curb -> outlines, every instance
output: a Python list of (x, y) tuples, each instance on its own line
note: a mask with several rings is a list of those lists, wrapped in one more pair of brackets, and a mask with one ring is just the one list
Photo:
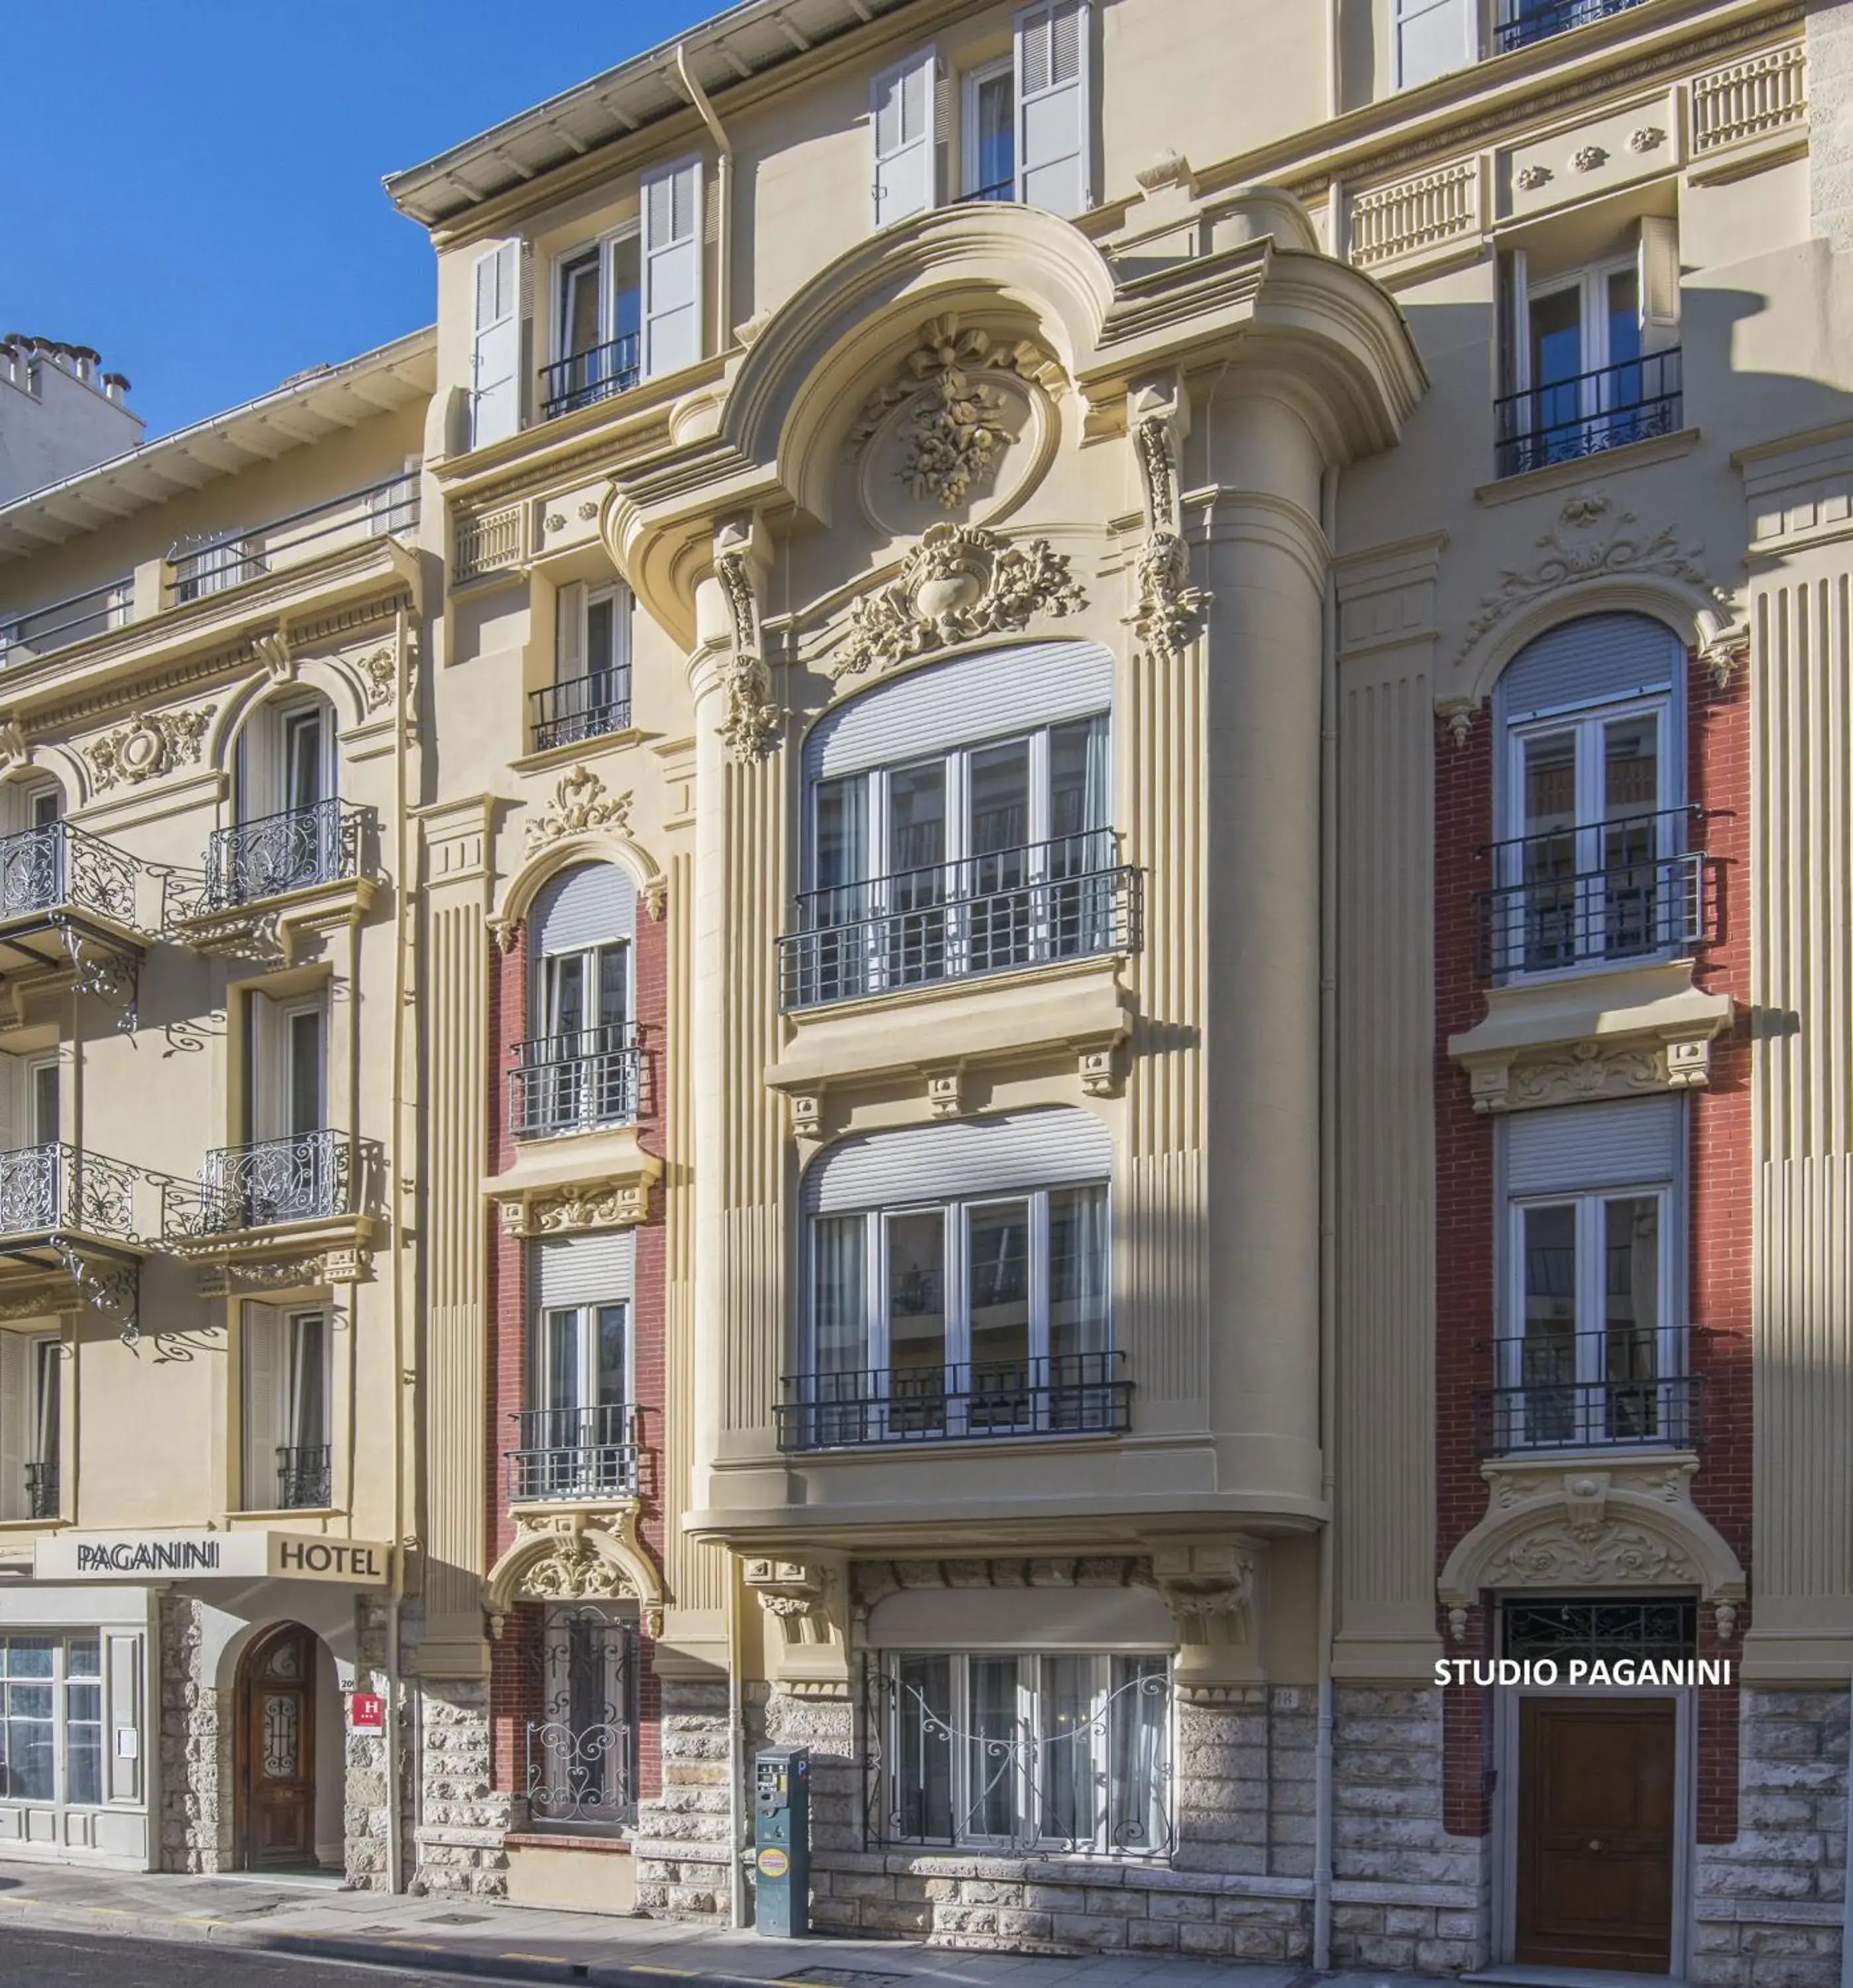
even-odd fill
[(688, 1988), (790, 1988), (766, 1979), (658, 1964), (570, 1961), (561, 1956), (516, 1952), (489, 1954), (412, 1939), (367, 1939), (339, 1934), (269, 1929), (201, 1915), (153, 1916), (120, 1909), (11, 1897), (0, 1892), (0, 1906), (47, 1925), (181, 1944), (207, 1944), (421, 1972), (426, 1978), (445, 1976), (509, 1982), (586, 1983), (592, 1988), (664, 1988), (671, 1982)]

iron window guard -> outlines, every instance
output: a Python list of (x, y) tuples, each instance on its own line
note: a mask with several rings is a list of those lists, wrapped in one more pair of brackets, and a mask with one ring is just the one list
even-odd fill
[(1479, 973), (1496, 979), (1594, 964), (1649, 959), (1716, 942), (1720, 924), (1719, 867), (1703, 847), (1704, 809), (1687, 806), (1594, 823), (1581, 824), (1486, 845), (1478, 853), (1490, 859), (1496, 884), (1478, 893)]
[(641, 335), (631, 333), (545, 366), (540, 377), (543, 419), (549, 419), (615, 396), (637, 385), (641, 377)]
[(326, 1509), (331, 1503), (331, 1445), (280, 1445), (276, 1449), (277, 1489), (276, 1510)]
[(63, 909), (83, 911), (133, 930), (136, 924), (136, 867), (134, 859), (69, 821), (57, 820), (0, 838), (0, 920), (9, 921)]
[(1685, 1349), (1689, 1333), (1615, 1328), (1526, 1341), (1514, 1337), (1490, 1342), (1500, 1384), (1476, 1391), (1473, 1403), (1475, 1451), (1483, 1456), (1549, 1450), (1642, 1447), (1694, 1448), (1703, 1444), (1706, 1377), (1686, 1370)]
[(798, 929), (779, 938), (782, 1004), (789, 1011), (914, 986), (986, 975), (1040, 964), (1137, 950), (1141, 938), (1141, 873), (1118, 861), (1118, 836), (1104, 829), (898, 872), (883, 877), (815, 889), (798, 898)]
[(397, 535), (416, 527), (420, 516), (419, 484), (416, 473), (403, 473), (269, 521), (210, 537), (188, 538), (175, 542), (167, 554), (174, 604), (186, 604), (266, 574), (283, 556), (364, 525), (368, 536)]
[(634, 1124), (641, 1104), (642, 1059), (634, 1026), (628, 1024), (611, 1024), (521, 1041), (512, 1050), (516, 1065), (509, 1073), (509, 1111), (512, 1130), (518, 1139), (553, 1136), (607, 1125)]
[(1641, 5), (1641, 0), (1527, 0), (1496, 25), (1496, 52), (1503, 54)]
[(330, 1128), (208, 1151), (199, 1182), (164, 1181), (162, 1185), (162, 1231), (169, 1241), (195, 1242), (235, 1232), (360, 1213), (377, 1170), (375, 1145)]
[(631, 725), (631, 684), (630, 665), (622, 664), (582, 677), (567, 678), (530, 692), (532, 749), (537, 752), (624, 730)]
[(1118, 1350), (1003, 1361), (785, 1376), (776, 1411), (779, 1447), (786, 1452), (933, 1442), (1125, 1433), (1130, 1428), (1132, 1383), (1124, 1374), (1125, 1354)]
[(0, 1236), (80, 1235), (129, 1243), (140, 1242), (135, 1220), (134, 1188), (140, 1170), (65, 1142), (49, 1142), (0, 1152)]
[(628, 1404), (523, 1410), (516, 1415), (518, 1447), (505, 1453), (508, 1497), (511, 1504), (556, 1499), (624, 1498), (637, 1496), (641, 1479), (641, 1447), (636, 1439), (635, 1410)]
[(632, 1625), (588, 1608), (553, 1616), (528, 1646), (528, 1662), (541, 1716), (526, 1724), (524, 1793), (532, 1821), (573, 1827), (632, 1824), (636, 1818), (638, 1679), (637, 1631)]
[(1675, 347), (1500, 397), (1496, 402), (1496, 475), (1503, 478), (1676, 431), (1682, 419), (1681, 348)]
[(60, 1489), (59, 1467), (56, 1462), (28, 1462), (25, 1467), (27, 1518), (35, 1520), (52, 1520), (60, 1516)]

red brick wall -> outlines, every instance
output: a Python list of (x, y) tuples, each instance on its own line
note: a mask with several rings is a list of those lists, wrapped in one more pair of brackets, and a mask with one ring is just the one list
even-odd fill
[[(507, 1502), (504, 1457), (516, 1433), (513, 1418), (522, 1406), (528, 1307), (525, 1245), (505, 1235), (499, 1212), (491, 1210), (487, 1245), (488, 1279), (492, 1300), (487, 1378), (489, 1472), (486, 1521), (492, 1562), (512, 1544), (515, 1530)], [(653, 1195), (648, 1218), (636, 1229), (632, 1321), (634, 1391), (641, 1445), (640, 1537), (660, 1567), (664, 1543), (662, 1450), (665, 1400), (665, 1255), (661, 1192)], [(525, 925), (512, 948), (493, 962), (489, 1012), (491, 1057), (489, 1134), (490, 1170), (499, 1173), (513, 1165), (516, 1150), (509, 1123), (507, 1073), (513, 1046), (529, 1034), (529, 959)], [(640, 912), (634, 953), (635, 1016), (644, 1057), (638, 1132), (646, 1151), (662, 1152), (664, 1043), (667, 1019), (667, 928)], [(524, 1607), (512, 1617), (492, 1655), (492, 1758), (497, 1787), (519, 1790), (525, 1727), (534, 1712), (533, 1661), (527, 1641), (539, 1635), (539, 1611)], [(653, 1645), (642, 1642), (639, 1681), (639, 1794), (648, 1800), (661, 1788), (661, 1689), (654, 1672)]]
[[(1447, 1056), (1447, 1038), (1473, 1026), (1484, 1015), (1484, 991), (1476, 971), (1475, 894), (1490, 881), (1482, 850), (1493, 834), (1491, 713), (1479, 711), (1462, 746), (1437, 727), (1435, 870), (1438, 1489), (1437, 1567), (1486, 1512), (1486, 1490), (1474, 1453), (1471, 1400), (1492, 1382), (1496, 1225), (1491, 1120), (1473, 1114), (1468, 1080)], [(1736, 1026), (1713, 1046), (1709, 1087), (1692, 1094), (1689, 1280), (1695, 1371), (1706, 1377), (1706, 1439), (1693, 1489), (1694, 1500), (1748, 1567), (1751, 1496), (1750, 1044), (1743, 1013)], [(1696, 659), (1689, 666), (1687, 743), (1690, 797), (1713, 813), (1705, 830), (1722, 905), (1720, 940), (1703, 958), (1699, 984), (1748, 1004), (1750, 752), (1747, 705), (1740, 685), (1720, 691)], [(1444, 1693), (1445, 1815), (1450, 1831), (1479, 1835), (1489, 1827), (1490, 1780), (1486, 1693), (1465, 1687)], [(1737, 1692), (1704, 1689), (1699, 1695), (1699, 1834), (1701, 1842), (1730, 1841), (1737, 1833)], [(1464, 1641), (1446, 1643), (1449, 1656), (1492, 1655), (1490, 1611), (1474, 1608)], [(1719, 1643), (1713, 1610), (1701, 1618), (1701, 1655), (1737, 1657), (1739, 1645)]]

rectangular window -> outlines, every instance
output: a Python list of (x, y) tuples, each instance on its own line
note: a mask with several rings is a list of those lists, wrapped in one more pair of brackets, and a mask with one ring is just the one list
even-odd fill
[(330, 1438), (330, 1341), (328, 1315), (320, 1308), (283, 1308), (252, 1302), (243, 1306), (242, 1328), (245, 1425), (245, 1506), (248, 1510), (323, 1509), (332, 1504), (332, 1450)]
[(529, 1334), (526, 1408), (520, 1417), (520, 1445), (512, 1455), (510, 1496), (516, 1500), (577, 1496), (627, 1495), (635, 1488), (629, 1307), (626, 1302), (600, 1300), (573, 1304), (546, 1303), (545, 1291)]
[(1012, 61), (1006, 59), (969, 73), (964, 78), (962, 95), (962, 192), (967, 199), (1009, 201), (1017, 198), (1015, 69)]
[(536, 1696), (540, 1715), (527, 1726), (526, 1794), (534, 1821), (556, 1827), (617, 1827), (635, 1819), (637, 1701), (637, 1632), (634, 1625), (593, 1607), (577, 1604), (549, 1608), (541, 1631)]
[(60, 1138), (60, 1075), (58, 1060), (55, 1056), (29, 1060), (25, 1070), (27, 1089), (25, 1138), (24, 1143), (34, 1146), (52, 1144)]
[(56, 1334), (32, 1335), (10, 1332), (0, 1334), (0, 1520), (55, 1520), (61, 1513), (62, 1399), (64, 1357), (61, 1341)]
[(1478, 0), (1392, 0), (1393, 77), (1396, 89), (1409, 89), (1472, 63), (1477, 58)]
[(600, 401), (635, 386), (641, 374), (642, 274), (640, 229), (634, 225), (566, 257), (557, 266), (554, 305), (553, 358), (542, 377), (542, 414), (548, 419)]
[(563, 587), (556, 597), (556, 641), (553, 685), (533, 694), (535, 708), (533, 750), (543, 751), (624, 729), (631, 719), (631, 643), (634, 600), (622, 581), (597, 585), (576, 583)]
[(1111, 1370), (1107, 1187), (1104, 1184), (814, 1219), (812, 1224), (810, 1435), (816, 1445), (1112, 1428), (1123, 1407)]
[(1047, 1654), (890, 1655), (872, 1672), (876, 1731), (885, 1733), (888, 1767), (877, 1808), (880, 1841), (1022, 1854), (1040, 1851), (1097, 1855), (1161, 1856), (1172, 1846), (1168, 1660), (1162, 1655)]
[(0, 1635), (0, 1800), (75, 1806), (94, 1805), (102, 1801), (103, 1721), (100, 1641), (96, 1635)]

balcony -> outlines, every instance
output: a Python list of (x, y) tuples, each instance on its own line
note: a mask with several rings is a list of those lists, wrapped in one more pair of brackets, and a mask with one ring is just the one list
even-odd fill
[(511, 1504), (549, 1500), (605, 1501), (636, 1497), (640, 1483), (640, 1447), (635, 1438), (635, 1411), (628, 1405), (617, 1405), (526, 1410), (512, 1418), (518, 1425), (518, 1448), (506, 1452), (507, 1494)]
[(129, 619), (133, 600), (133, 576), (127, 576), (22, 614), (0, 619), (0, 669), (31, 661), (123, 624)]
[(376, 891), (368, 844), (373, 823), (372, 811), (332, 796), (309, 806), (289, 810), (214, 831), (208, 845), (204, 874), (172, 872), (167, 882), (166, 921), (178, 938), (203, 952), (235, 951), (249, 947), (254, 931), (272, 921), (286, 950), (298, 932), (326, 931), (357, 922), (370, 908)]
[(277, 1479), (276, 1510), (325, 1510), (331, 1505), (331, 1448), (330, 1445), (281, 1445), (276, 1451)]
[(1720, 914), (1718, 868), (1703, 848), (1704, 810), (1689, 807), (1567, 827), (1493, 844), (1486, 850), (1497, 884), (1478, 895), (1481, 977), (1503, 982), (1521, 976), (1598, 965), (1632, 965), (1690, 952), (1717, 940)]
[(1641, 5), (1641, 0), (1520, 0), (1520, 4), (1503, 11), (1496, 32), (1496, 52), (1503, 54)]
[(1140, 873), (1118, 862), (1115, 835), (1102, 830), (803, 894), (798, 901), (798, 930), (779, 939), (782, 1003), (790, 1011), (1060, 962), (1136, 950), (1140, 939)]
[(0, 1306), (10, 1317), (32, 1316), (35, 1304), (49, 1314), (81, 1306), (117, 1316), (127, 1337), (134, 1336), (140, 1262), (146, 1246), (138, 1202), (146, 1195), (153, 1215), (154, 1178), (137, 1168), (61, 1141), (0, 1151)]
[(632, 333), (546, 366), (540, 373), (540, 401), (543, 420), (551, 419), (613, 397), (637, 386), (641, 377), (641, 340), (638, 334)]
[(1531, 1343), (1503, 1341), (1495, 1348), (1500, 1371), (1516, 1376), (1512, 1384), (1479, 1391), (1473, 1399), (1476, 1453), (1497, 1456), (1591, 1449), (1695, 1449), (1703, 1442), (1705, 1377), (1671, 1369), (1687, 1335), (1674, 1335), (1680, 1344), (1669, 1347), (1666, 1334), (1622, 1330), (1548, 1337)]
[(1589, 456), (1678, 431), (1682, 419), (1681, 350), (1676, 347), (1503, 397), (1496, 401), (1496, 474), (1502, 478)]
[(631, 671), (627, 665), (583, 677), (570, 678), (530, 692), (532, 749), (536, 753), (627, 730), (631, 722)]
[(259, 525), (209, 537), (187, 539), (176, 543), (167, 553), (167, 604), (181, 607), (267, 576), (286, 571), (330, 551), (414, 531), (419, 519), (419, 487), (416, 474), (404, 474)]
[(0, 977), (72, 984), (102, 996), (123, 1011), (123, 1027), (133, 1029), (138, 965), (146, 936), (137, 924), (137, 866), (133, 858), (69, 822), (59, 820), (0, 839)]
[(509, 1073), (510, 1124), (516, 1138), (540, 1138), (635, 1123), (639, 1104), (641, 1057), (633, 1027), (620, 1024), (530, 1040), (515, 1045), (516, 1067)]
[(779, 1449), (789, 1452), (943, 1442), (1118, 1434), (1129, 1431), (1132, 1382), (1124, 1376), (1125, 1355), (1114, 1351), (981, 1363), (786, 1376), (783, 1385), (786, 1398), (776, 1405)]
[(25, 1466), (26, 1499), (26, 1516), (32, 1520), (51, 1520), (60, 1516), (60, 1486), (59, 1467), (55, 1462), (29, 1462)]
[(285, 1267), (300, 1270), (299, 1288), (360, 1280), (367, 1271), (381, 1172), (377, 1146), (331, 1128), (208, 1151), (197, 1182), (167, 1179), (161, 1185), (161, 1235), (164, 1247), (184, 1259), (244, 1270), (274, 1286)]

